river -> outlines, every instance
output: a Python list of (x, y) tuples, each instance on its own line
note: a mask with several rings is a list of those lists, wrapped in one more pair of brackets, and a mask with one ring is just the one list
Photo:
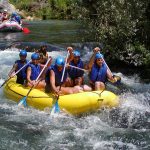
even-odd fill
[[(122, 81), (121, 85), (115, 86), (108, 84), (108, 89), (118, 94), (120, 101), (119, 107), (111, 110), (107, 109), (101, 110), (97, 112), (79, 117), (71, 116), (62, 112), (56, 116), (52, 116), (47, 112), (39, 111), (32, 108), (19, 108), (16, 103), (6, 98), (3, 92), (3, 88), (0, 89), (0, 149), (5, 150), (5, 149), (24, 150), (42, 150), (63, 149), (67, 150), (71, 149), (74, 150), (81, 149), (92, 150), (90, 149), (99, 150), (125, 150), (123, 149), (132, 150), (146, 150), (150, 149), (150, 84), (143, 83), (137, 74), (127, 75), (123, 74), (120, 72), (113, 72), (121, 77)], [(21, 33), (0, 33), (0, 84), (2, 84), (7, 77), (7, 75), (14, 62), (18, 57), (19, 49), (24, 48), (28, 46), (28, 50), (32, 51), (39, 48), (42, 44), (47, 44), (49, 53), (54, 59), (59, 55), (66, 56), (66, 47), (71, 45), (80, 49), (81, 51), (82, 58), (85, 62), (91, 55), (92, 47), (91, 43), (82, 43), (82, 39), (83, 35), (81, 36), (83, 30), (78, 23), (71, 21), (61, 21), (54, 20), (50, 21), (42, 21), (24, 22), (24, 26), (30, 29), (31, 33), (27, 34)], [(32, 52), (28, 52), (28, 58), (30, 59)]]

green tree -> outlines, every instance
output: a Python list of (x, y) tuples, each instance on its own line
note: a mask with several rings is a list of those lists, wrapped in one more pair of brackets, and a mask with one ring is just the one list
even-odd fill
[(78, 1), (79, 7), (78, 9), (80, 13), (79, 18), (85, 22), (88, 27), (88, 31), (89, 35), (85, 40), (87, 41), (92, 40), (90, 41), (95, 41), (103, 43), (104, 47), (104, 51), (109, 50), (111, 56), (107, 57), (115, 60), (118, 59), (125, 62), (129, 64), (133, 64), (139, 66), (144, 64), (144, 59), (147, 58), (147, 54), (149, 54), (149, 32), (150, 34), (149, 27), (149, 22), (148, 18), (149, 10), (149, 5), (147, 0), (110, 0), (98, 0), (100, 1), (92, 0), (94, 1), (88, 0), (81, 0), (83, 1)]

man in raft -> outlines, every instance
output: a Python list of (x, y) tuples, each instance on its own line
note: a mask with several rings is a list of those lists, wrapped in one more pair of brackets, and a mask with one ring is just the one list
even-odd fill
[[(45, 75), (43, 74), (46, 72), (43, 72), (40, 78), (36, 81), (36, 80), (39, 75), (41, 71), (44, 66), (39, 63), (39, 61), (40, 57), (38, 53), (33, 53), (31, 56), (32, 62), (28, 65), (26, 73), (27, 73), (26, 82), (26, 86), (32, 87), (34, 84), (35, 88), (43, 89), (45, 87), (45, 83), (44, 79)], [(45, 70), (51, 65), (52, 59), (51, 60), (46, 67)]]
[(80, 57), (80, 53), (79, 50), (74, 50), (73, 55), (73, 57), (69, 64), (70, 66), (68, 68), (68, 72), (71, 86), (77, 86), (75, 85), (81, 86), (83, 83), (83, 79), (84, 71), (80, 70), (76, 68), (73, 67), (77, 67), (83, 69), (84, 67), (83, 62)]
[(24, 84), (24, 82), (26, 78), (26, 70), (27, 66), (22, 69), (21, 68), (28, 63), (27, 58), (26, 60), (27, 54), (26, 50), (21, 50), (19, 54), (20, 60), (16, 60), (15, 63), (12, 68), (8, 75), (9, 77), (13, 77), (13, 76), (15, 73), (16, 72), (19, 70), (20, 70), (17, 75), (17, 78), (16, 83), (23, 84)]
[(115, 77), (114, 79), (110, 71), (107, 67), (107, 66), (104, 61), (104, 59), (102, 54), (100, 54), (100, 49), (101, 48), (98, 47), (94, 48), (93, 52), (94, 52), (90, 59), (88, 66), (89, 71), (89, 75), (90, 83), (92, 90), (104, 90), (105, 88), (105, 83), (107, 79), (107, 78), (111, 80), (112, 81), (116, 82), (116, 81)]
[(22, 23), (20, 15), (19, 15), (15, 12), (13, 12), (10, 18), (10, 21), (12, 21), (16, 22), (20, 25), (22, 25)]
[[(50, 67), (49, 68), (47, 71), (45, 81), (46, 82), (45, 91), (47, 93), (51, 92), (57, 95), (70, 94), (81, 92), (79, 91), (83, 89), (79, 86), (69, 87), (71, 86), (69, 81), (68, 78), (68, 70), (67, 68), (65, 69), (63, 81), (61, 83), (61, 79), (63, 74), (63, 70), (65, 65), (65, 61), (63, 57), (60, 56), (56, 58), (55, 63), (55, 64)], [(70, 54), (68, 59), (67, 62), (71, 62), (69, 61), (72, 60), (73, 55), (72, 51), (73, 51), (72, 47), (68, 47), (67, 50), (68, 50)], [(60, 88), (61, 85), (61, 90)]]
[(42, 45), (40, 48), (40, 50), (38, 50), (38, 52), (40, 56), (40, 63), (44, 65), (45, 65), (48, 59), (48, 57), (47, 46), (46, 45)]
[(8, 20), (9, 18), (8, 17), (8, 13), (6, 9), (4, 9), (1, 17), (1, 21), (3, 22)]

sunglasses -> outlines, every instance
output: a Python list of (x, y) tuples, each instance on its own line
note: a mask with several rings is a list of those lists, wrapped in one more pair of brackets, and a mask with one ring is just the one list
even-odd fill
[(95, 60), (97, 61), (103, 61), (103, 59), (102, 58), (98, 58), (98, 59)]

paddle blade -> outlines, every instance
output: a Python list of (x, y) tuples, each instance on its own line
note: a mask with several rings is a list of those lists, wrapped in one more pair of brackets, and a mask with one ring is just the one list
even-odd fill
[(60, 112), (60, 109), (58, 103), (58, 99), (55, 104), (55, 111), (53, 112), (58, 113)]
[(59, 105), (58, 104), (58, 100), (56, 100), (56, 101), (53, 107), (52, 106), (51, 115), (52, 115), (56, 113), (59, 113), (60, 111)]
[(22, 106), (26, 107), (27, 106), (26, 99), (28, 97), (24, 97), (19, 101), (18, 106)]
[(28, 28), (23, 28), (22, 31), (27, 34), (31, 32), (30, 31)]
[(114, 77), (117, 81), (113, 83), (116, 85), (117, 85), (121, 83), (121, 77), (119, 76), (114, 75)]
[(117, 81), (111, 80), (108, 79), (108, 81), (112, 83), (114, 85), (119, 85), (121, 82), (121, 77), (117, 76), (118, 75), (113, 75), (113, 76), (116, 80)]
[(0, 87), (0, 88), (3, 87), (6, 82), (4, 82)]
[(10, 79), (9, 77), (8, 79), (4, 81), (0, 87), (0, 88), (4, 86)]

